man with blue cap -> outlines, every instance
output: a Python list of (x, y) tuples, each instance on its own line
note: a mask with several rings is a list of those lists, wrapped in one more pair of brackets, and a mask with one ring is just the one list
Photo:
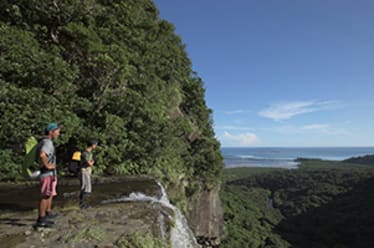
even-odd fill
[(40, 181), (41, 191), (41, 195), (39, 207), (39, 215), (36, 223), (36, 227), (49, 227), (54, 223), (50, 220), (58, 215), (52, 213), (52, 201), (53, 197), (57, 194), (56, 191), (57, 180), (56, 161), (55, 149), (53, 141), (59, 137), (60, 133), (61, 126), (56, 123), (49, 123), (45, 129), (45, 133), (46, 137), (39, 143), (39, 154), (41, 170)]

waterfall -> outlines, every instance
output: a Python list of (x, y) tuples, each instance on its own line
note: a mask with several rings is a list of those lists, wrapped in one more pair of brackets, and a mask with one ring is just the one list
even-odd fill
[(186, 219), (178, 208), (171, 204), (167, 196), (167, 194), (164, 188), (161, 183), (158, 182), (161, 191), (161, 195), (160, 202), (164, 203), (168, 206), (174, 211), (175, 219), (175, 226), (172, 228), (171, 233), (171, 239), (172, 247), (175, 248), (189, 248), (198, 247), (198, 245), (193, 233), (189, 227)]
[[(148, 196), (142, 193), (136, 192), (131, 193), (128, 197), (123, 197), (116, 199), (103, 201), (102, 203), (129, 202), (143, 201), (148, 202), (155, 202), (173, 210), (175, 223), (171, 230), (171, 240), (172, 248), (194, 248), (199, 246), (192, 232), (187, 223), (186, 219), (178, 208), (170, 203), (166, 192), (164, 188), (158, 181), (157, 183), (160, 187), (161, 195), (159, 198), (151, 196)], [(165, 238), (164, 217), (161, 213), (158, 219), (160, 224), (161, 234), (161, 238)], [(170, 215), (169, 218), (173, 218)]]
[(170, 204), (170, 202), (167, 195), (166, 191), (162, 184), (159, 182), (157, 182), (157, 183), (160, 188), (161, 194), (160, 201), (166, 202), (166, 203)]
[(174, 208), (175, 218), (175, 226), (172, 228), (171, 233), (171, 239), (172, 247), (175, 248), (191, 248), (198, 247), (197, 241), (196, 240), (190, 228), (189, 227), (185, 218), (181, 212), (178, 208)]

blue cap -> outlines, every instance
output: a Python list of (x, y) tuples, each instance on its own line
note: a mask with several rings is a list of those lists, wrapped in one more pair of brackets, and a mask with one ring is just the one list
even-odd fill
[(47, 132), (55, 130), (64, 127), (60, 125), (59, 125), (56, 123), (50, 123), (46, 126), (45, 131)]

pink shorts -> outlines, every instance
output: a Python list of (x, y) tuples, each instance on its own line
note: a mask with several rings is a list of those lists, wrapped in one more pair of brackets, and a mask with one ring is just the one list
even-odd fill
[(57, 195), (56, 190), (57, 181), (57, 177), (55, 176), (48, 176), (40, 179), (41, 189), (41, 195), (44, 196), (53, 196)]

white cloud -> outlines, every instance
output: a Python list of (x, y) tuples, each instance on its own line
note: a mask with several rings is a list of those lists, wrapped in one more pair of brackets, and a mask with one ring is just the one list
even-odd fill
[(296, 101), (292, 102), (285, 102), (281, 103), (273, 104), (259, 112), (259, 115), (264, 117), (269, 118), (275, 121), (280, 121), (289, 119), (297, 115), (314, 112), (325, 110), (334, 109), (338, 106), (338, 102), (334, 101)]
[(237, 135), (229, 133), (230, 132), (225, 131), (223, 135), (220, 137), (219, 138), (223, 146), (235, 146), (239, 147), (250, 146), (255, 145), (259, 143), (259, 140), (256, 134), (247, 132), (248, 133), (237, 134)]
[(235, 114), (239, 114), (247, 112), (250, 112), (248, 110), (244, 110), (241, 109), (237, 110), (225, 111), (224, 114), (230, 115)]

